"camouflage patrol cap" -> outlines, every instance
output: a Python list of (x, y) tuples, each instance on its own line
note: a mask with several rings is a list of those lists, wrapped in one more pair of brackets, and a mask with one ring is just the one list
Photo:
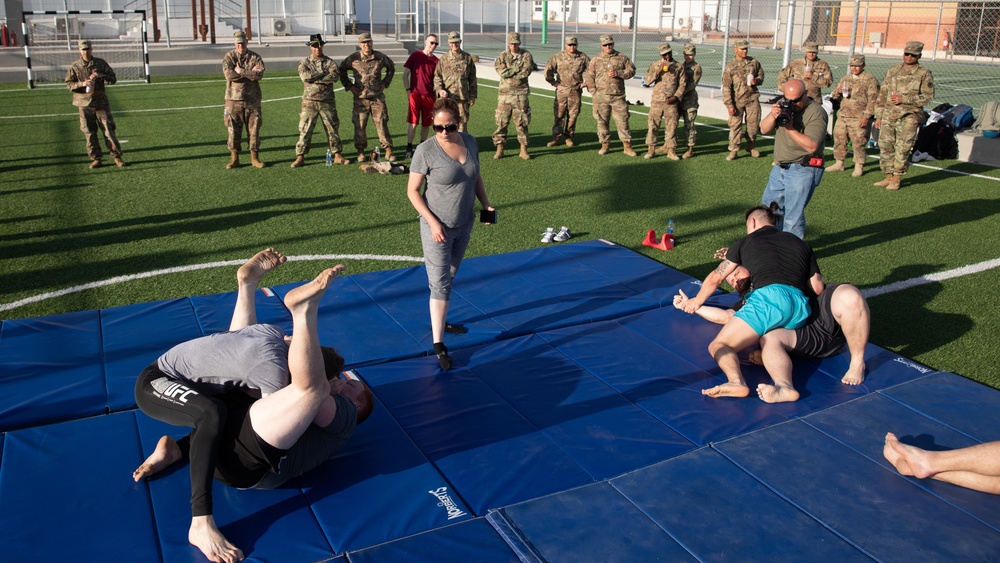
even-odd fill
[(915, 55), (921, 55), (924, 44), (918, 41), (910, 41), (906, 43), (904, 50), (904, 54), (907, 53)]
[(566, 45), (578, 45), (578, 42), (577, 37), (573, 36), (569, 36), (566, 40)]
[(358, 37), (358, 43), (372, 42), (373, 41), (372, 36), (370, 32), (362, 32)]
[(602, 46), (609, 45), (614, 45), (615, 43), (613, 36), (609, 34), (605, 34), (600, 36), (599, 41)]
[(735, 42), (734, 47), (736, 49), (748, 49), (750, 45), (748, 40), (744, 39), (742, 39)]
[(850, 57), (849, 66), (865, 66), (866, 62), (865, 55), (859, 54), (855, 54)]
[(78, 49), (83, 50), (83, 49), (87, 49), (92, 47), (91, 42), (88, 40), (80, 40), (78, 43)]
[(696, 54), (696, 45), (692, 43), (689, 43), (684, 46), (683, 51), (685, 55), (692, 55)]
[(521, 44), (520, 34), (517, 32), (510, 32), (507, 37), (507, 44)]
[(462, 40), (459, 32), (455, 31), (453, 31), (448, 34), (448, 42), (450, 43), (454, 43), (461, 42)]
[(672, 46), (668, 43), (663, 43), (658, 46), (658, 51), (660, 55), (664, 55), (670, 53), (672, 53)]
[(803, 47), (803, 51), (807, 53), (819, 53), (818, 43), (811, 41), (805, 43)]
[(236, 31), (234, 34), (234, 42), (246, 42), (247, 40), (246, 34), (242, 31)]

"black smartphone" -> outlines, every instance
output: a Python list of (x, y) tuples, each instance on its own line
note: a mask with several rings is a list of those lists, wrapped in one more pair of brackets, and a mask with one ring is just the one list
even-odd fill
[(493, 224), (497, 223), (497, 210), (482, 209), (480, 212), (480, 222)]

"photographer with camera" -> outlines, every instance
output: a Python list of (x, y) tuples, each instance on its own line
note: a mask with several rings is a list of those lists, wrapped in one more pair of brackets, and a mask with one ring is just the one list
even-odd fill
[(774, 164), (761, 201), (765, 206), (777, 201), (782, 218), (778, 219), (776, 227), (804, 239), (805, 225), (804, 210), (821, 180), (823, 173), (823, 153), (828, 123), (828, 115), (818, 100), (813, 100), (806, 95), (806, 87), (803, 81), (796, 79), (787, 81), (783, 89), (783, 99), (772, 106), (771, 111), (761, 122), (761, 133), (768, 134), (775, 131)]

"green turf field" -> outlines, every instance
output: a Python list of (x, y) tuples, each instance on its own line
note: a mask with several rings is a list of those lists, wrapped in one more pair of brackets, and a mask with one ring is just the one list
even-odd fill
[[(228, 159), (222, 115), (223, 82), (221, 78), (160, 79), (151, 84), (117, 85), (108, 89), (128, 167), (89, 170), (76, 114), (64, 87), (27, 90), (20, 84), (0, 88), (0, 280), (0, 317), (13, 319), (234, 290), (232, 266), (221, 266), (104, 285), (10, 308), (10, 304), (65, 289), (163, 269), (241, 259), (271, 245), (292, 256), (342, 254), (421, 256), (416, 216), (405, 196), (406, 176), (365, 175), (354, 166), (326, 169), (321, 148), (308, 156), (307, 167), (292, 170), (302, 83), (290, 73), (271, 73), (262, 86), (265, 97), (262, 154), (268, 168), (223, 169)], [(491, 199), (501, 212), (498, 226), (477, 226), (468, 255), (475, 256), (537, 247), (544, 227), (570, 226), (577, 240), (604, 237), (700, 278), (714, 268), (713, 251), (743, 235), (742, 212), (758, 203), (770, 166), (770, 140), (760, 143), (765, 157), (725, 162), (726, 132), (710, 121), (701, 128), (696, 158), (679, 162), (625, 158), (616, 142), (609, 156), (598, 157), (594, 122), (587, 105), (579, 122), (576, 148), (545, 148), (551, 126), (551, 99), (543, 93), (533, 96), (532, 161), (490, 159), (496, 88), (483, 80), (470, 128), (484, 150), (483, 175)], [(951, 161), (915, 165), (897, 194), (870, 186), (880, 176), (872, 159), (865, 177), (855, 180), (845, 173), (826, 175), (808, 209), (808, 241), (816, 248), (826, 278), (870, 288), (996, 259), (997, 220), (1000, 209), (1000, 171)], [(937, 369), (949, 370), (1000, 388), (993, 337), (1000, 332), (1000, 269), (989, 269), (872, 298), (872, 341)], [(397, 80), (390, 89), (390, 127), (400, 151), (405, 147), (404, 96)], [(648, 228), (662, 232), (668, 219), (676, 220), (678, 247), (666, 253), (639, 245)], [(309, 279), (324, 264), (302, 260), (290, 262), (267, 280), (273, 285)], [(354, 273), (407, 266), (412, 263), (371, 258), (343, 260)], [(337, 93), (346, 157), (354, 158), (348, 95)], [(639, 150), (643, 150), (645, 119), (639, 106), (630, 122)]]

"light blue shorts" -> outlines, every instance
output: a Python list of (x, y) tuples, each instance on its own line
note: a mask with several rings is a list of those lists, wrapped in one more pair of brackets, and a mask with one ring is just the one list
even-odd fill
[(796, 329), (804, 325), (808, 319), (811, 312), (808, 300), (800, 289), (781, 284), (772, 284), (753, 291), (748, 295), (746, 304), (734, 315), (744, 321), (760, 336), (776, 328)]

